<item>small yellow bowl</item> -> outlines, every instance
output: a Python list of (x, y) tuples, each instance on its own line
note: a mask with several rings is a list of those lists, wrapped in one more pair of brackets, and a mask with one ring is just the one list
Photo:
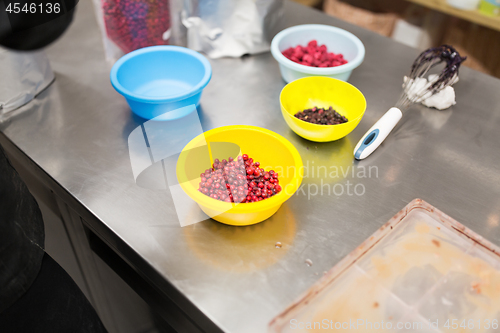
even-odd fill
[[(283, 137), (269, 130), (255, 126), (235, 125), (216, 128), (208, 131), (194, 138), (184, 147), (178, 159), (176, 170), (178, 181), (185, 193), (198, 204), (201, 209), (210, 217), (220, 222), (231, 225), (242, 226), (254, 224), (263, 221), (273, 215), (285, 201), (289, 199), (298, 189), (302, 181), (303, 165), (300, 155), (295, 147)], [(256, 161), (261, 163), (261, 167), (267, 171), (272, 170), (278, 172), (282, 191), (272, 197), (258, 202), (246, 203), (228, 203), (214, 199), (198, 191), (200, 180), (200, 174), (211, 167), (214, 159), (226, 159), (243, 154), (247, 154)]]
[[(280, 96), (280, 102), (282, 114), (287, 124), (296, 134), (308, 140), (318, 142), (327, 142), (337, 140), (342, 138), (349, 134), (359, 123), (363, 116), (366, 109), (366, 100), (363, 94), (354, 86), (346, 82), (337, 79), (325, 77), (306, 77), (291, 82), (282, 89)], [(296, 113), (316, 106), (322, 108), (329, 108), (330, 106), (339, 113), (347, 118), (348, 122), (336, 125), (319, 125), (306, 122), (299, 119), (294, 116)]]

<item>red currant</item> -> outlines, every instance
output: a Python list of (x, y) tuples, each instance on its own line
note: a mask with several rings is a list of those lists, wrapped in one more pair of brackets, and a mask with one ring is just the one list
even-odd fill
[(241, 203), (248, 202), (257, 202), (272, 196), (281, 191), (281, 187), (279, 186), (278, 175), (274, 170), (267, 172), (262, 168), (260, 168), (260, 162), (255, 161), (246, 154), (244, 154), (234, 159), (231, 157), (226, 160), (215, 159), (211, 168), (200, 174), (200, 181), (198, 191), (212, 198), (220, 201)]

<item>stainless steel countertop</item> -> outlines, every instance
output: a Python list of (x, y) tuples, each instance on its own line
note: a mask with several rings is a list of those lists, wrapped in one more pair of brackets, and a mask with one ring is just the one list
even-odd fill
[[(144, 121), (133, 116), (124, 100), (111, 86), (108, 75), (110, 67), (105, 61), (101, 39), (90, 1), (80, 1), (74, 24), (62, 38), (46, 50), (57, 78), (53, 85), (39, 96), (29, 111), (2, 125), (0, 129), (20, 150), (97, 218), (91, 227), (139, 271), (147, 275), (147, 267), (153, 267), (152, 282), (160, 286), (162, 279), (173, 286), (221, 329), (228, 332), (264, 332), (269, 321), (308, 288), (341, 259), (414, 198), (422, 198), (493, 242), (500, 245), (500, 100), (500, 80), (466, 68), (461, 69), (460, 82), (455, 85), (458, 104), (442, 112), (416, 105), (406, 113), (402, 122), (381, 147), (368, 159), (356, 163), (352, 157), (352, 149), (362, 135), (398, 99), (403, 78), (418, 52), (391, 40), (296, 4), (286, 2), (286, 21), (289, 26), (305, 23), (320, 23), (338, 26), (356, 34), (366, 46), (366, 59), (349, 80), (365, 94), (368, 104), (366, 113), (360, 124), (348, 137), (333, 143), (313, 143), (298, 137), (287, 126), (280, 113), (278, 96), (285, 84), (280, 75), (278, 65), (269, 53), (236, 59), (209, 60), (213, 67), (213, 78), (203, 93), (200, 113), (204, 130), (224, 125), (243, 124), (262, 126), (283, 135), (296, 146), (306, 164), (342, 167), (349, 175), (335, 179), (338, 194), (342, 185), (346, 192), (348, 183), (364, 185), (365, 195), (317, 195), (309, 200), (302, 192), (285, 203), (276, 215), (263, 223), (247, 227), (229, 227), (211, 220), (182, 228), (178, 224), (169, 192), (143, 189), (135, 185), (128, 155), (127, 138), (131, 131)], [(351, 172), (354, 165), (359, 170), (372, 166), (372, 177), (367, 179)], [(321, 182), (318, 177), (308, 177), (303, 182), (305, 186)], [(284, 246), (277, 250), (274, 244), (279, 241)], [(312, 260), (313, 266), (305, 265), (306, 258)]]

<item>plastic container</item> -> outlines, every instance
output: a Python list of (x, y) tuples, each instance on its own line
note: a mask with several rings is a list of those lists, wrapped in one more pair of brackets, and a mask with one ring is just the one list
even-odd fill
[(464, 10), (472, 10), (477, 9), (479, 4), (480, 0), (446, 0), (446, 1), (450, 6)]
[(209, 82), (212, 74), (211, 66), (207, 59), (196, 51), (177, 46), (153, 46), (131, 52), (119, 59), (112, 68), (110, 75), (110, 79), (113, 86), (126, 100), (133, 112), (142, 118), (151, 119), (170, 111), (193, 104), (198, 105), (201, 97), (202, 91)]
[(479, 10), (480, 12), (490, 16), (499, 16), (500, 14), (500, 0), (481, 0), (480, 4), (479, 5)]
[(15, 115), (26, 111), (30, 106), (22, 107), (30, 102), (53, 82), (55, 78), (48, 59), (44, 51), (21, 52), (0, 48), (0, 124)]
[[(342, 29), (326, 25), (309, 24), (307, 25), (300, 25), (285, 29), (277, 34), (273, 39), (271, 45), (271, 51), (273, 56), (279, 64), (282, 77), (287, 83), (303, 77), (312, 76), (325, 76), (345, 81), (348, 80), (353, 70), (363, 62), (365, 54), (365, 49), (363, 43), (353, 34)], [(327, 46), (328, 52), (338, 53), (342, 53), (348, 63), (337, 67), (321, 68), (307, 66), (296, 63), (286, 58), (282, 53), (286, 49), (300, 45), (305, 46), (310, 40), (317, 40), (319, 45), (323, 44)]]
[(94, 7), (101, 30), (106, 56), (108, 60), (116, 61), (120, 57), (125, 54), (140, 48), (157, 45), (168, 45), (171, 34), (170, 9), (171, 0), (157, 0), (153, 1), (145, 0), (93, 0)]
[[(296, 148), (287, 140), (281, 136), (267, 129), (251, 126), (236, 125), (216, 128), (208, 131), (196, 137), (185, 146), (180, 155), (177, 164), (177, 179), (185, 193), (198, 204), (201, 209), (210, 217), (220, 222), (231, 225), (242, 226), (254, 224), (265, 220), (273, 215), (285, 201), (289, 199), (297, 190), (301, 184), (303, 168), (302, 160)], [(200, 179), (200, 174), (212, 165), (214, 159), (226, 159), (230, 156), (234, 158), (242, 154), (247, 154), (261, 163), (261, 167), (267, 171), (274, 170), (279, 173), (279, 180), (283, 190), (275, 195), (262, 201), (250, 203), (227, 203), (212, 198), (198, 191)]]
[(498, 332), (500, 305), (500, 265), (499, 248), (427, 203), (419, 199), (415, 199), (335, 266), (319, 281), (310, 288), (297, 300), (271, 322), (269, 332), (280, 333), (313, 331), (298, 329), (290, 324), (319, 322), (327, 325), (320, 327), (326, 331), (341, 327), (353, 327), (355, 332)]
[[(311, 141), (322, 142), (334, 141), (342, 138), (349, 134), (360, 122), (366, 109), (366, 101), (364, 96), (357, 88), (350, 84), (340, 80), (327, 77), (306, 77), (292, 82), (285, 86), (281, 92), (280, 97), (280, 102), (282, 114), (287, 124), (295, 133), (304, 138)], [(306, 122), (299, 119), (294, 116), (296, 113), (316, 106), (327, 108), (331, 106), (339, 113), (347, 118), (348, 122), (336, 125), (319, 125)]]

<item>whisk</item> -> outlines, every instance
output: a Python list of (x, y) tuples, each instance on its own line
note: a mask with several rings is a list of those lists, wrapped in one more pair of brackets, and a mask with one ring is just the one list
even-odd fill
[[(417, 57), (412, 66), (409, 76), (405, 78), (403, 85), (403, 91), (396, 105), (388, 110), (366, 133), (357, 144), (354, 150), (354, 155), (356, 159), (360, 160), (369, 156), (386, 138), (402, 117), (403, 113), (414, 103), (418, 103), (437, 93), (446, 87), (454, 83), (458, 78), (458, 70), (462, 62), (466, 60), (466, 57), (461, 57), (457, 51), (451, 46), (447, 45), (443, 45), (439, 47), (427, 49)], [(429, 71), (433, 67), (442, 63), (446, 63), (444, 68), (438, 76), (428, 82), (427, 80), (421, 80)]]

